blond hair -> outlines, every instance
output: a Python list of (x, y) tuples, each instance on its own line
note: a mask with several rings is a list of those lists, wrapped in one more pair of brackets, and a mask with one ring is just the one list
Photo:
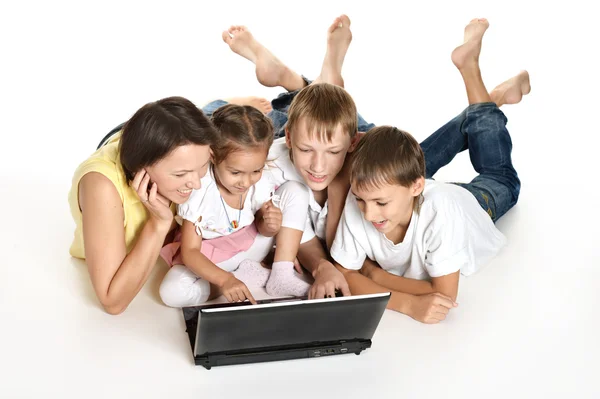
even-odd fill
[(326, 83), (320, 83), (307, 86), (298, 93), (292, 102), (288, 112), (287, 131), (293, 135), (301, 120), (305, 121), (308, 133), (311, 140), (316, 134), (319, 141), (330, 142), (337, 127), (341, 126), (344, 132), (352, 138), (356, 135), (358, 127), (358, 119), (356, 106), (351, 96), (341, 87)]

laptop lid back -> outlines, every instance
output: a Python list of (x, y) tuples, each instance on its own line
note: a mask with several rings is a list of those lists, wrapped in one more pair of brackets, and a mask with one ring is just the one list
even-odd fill
[(239, 351), (247, 349), (273, 347), (345, 340), (371, 340), (388, 302), (390, 293), (364, 295), (315, 300), (272, 303), (261, 305), (235, 306), (200, 310), (194, 348), (194, 356), (210, 353)]

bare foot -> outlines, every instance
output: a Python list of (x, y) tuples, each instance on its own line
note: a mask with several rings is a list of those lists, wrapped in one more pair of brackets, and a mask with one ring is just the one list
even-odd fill
[(460, 70), (473, 66), (478, 66), (479, 57), (481, 49), (482, 39), (485, 32), (489, 26), (489, 22), (483, 18), (474, 19), (465, 27), (464, 36), (464, 43), (456, 48), (452, 53), (451, 58), (455, 66)]
[(517, 75), (502, 83), (492, 90), (490, 94), (491, 99), (499, 107), (506, 104), (516, 104), (520, 102), (523, 96), (529, 94), (531, 88), (530, 84), (529, 73), (524, 70)]
[(232, 104), (240, 105), (245, 106), (243, 105), (248, 105), (258, 109), (264, 114), (268, 114), (272, 109), (271, 103), (267, 99), (253, 96), (247, 97), (237, 97), (224, 100)]
[(266, 87), (272, 87), (281, 86), (285, 88), (289, 91), (297, 90), (305, 86), (305, 83), (301, 76), (291, 70), (260, 43), (256, 41), (250, 31), (244, 26), (231, 26), (228, 31), (222, 31), (222, 37), (225, 43), (227, 43), (232, 51), (241, 56), (247, 59), (256, 65), (256, 75), (259, 82)]
[(344, 87), (344, 81), (341, 74), (344, 59), (352, 39), (352, 33), (350, 29), (351, 22), (348, 16), (342, 15), (337, 17), (327, 31), (327, 49), (320, 74), (315, 83), (325, 82)]

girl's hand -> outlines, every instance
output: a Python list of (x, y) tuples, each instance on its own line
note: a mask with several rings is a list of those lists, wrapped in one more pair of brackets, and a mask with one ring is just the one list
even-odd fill
[(161, 195), (158, 192), (157, 184), (154, 182), (149, 188), (150, 180), (150, 175), (143, 169), (136, 173), (132, 182), (131, 186), (137, 193), (141, 201), (149, 212), (151, 218), (160, 223), (170, 227), (173, 220), (173, 214), (170, 208), (171, 202)]
[(264, 226), (265, 229), (264, 234), (266, 236), (271, 237), (277, 234), (281, 228), (282, 222), (282, 213), (280, 209), (274, 205), (271, 201), (267, 201), (261, 208), (261, 212)]
[(235, 278), (233, 274), (223, 283), (224, 284), (220, 287), (223, 294), (229, 302), (242, 302), (247, 299), (253, 304), (256, 304), (256, 301), (253, 297), (245, 284), (236, 278)]

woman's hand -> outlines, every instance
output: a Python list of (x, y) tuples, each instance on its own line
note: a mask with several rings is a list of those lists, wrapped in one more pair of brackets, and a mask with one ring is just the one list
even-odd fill
[(150, 175), (143, 169), (136, 173), (130, 186), (137, 192), (138, 196), (150, 214), (150, 217), (160, 224), (164, 224), (169, 228), (173, 220), (173, 214), (170, 208), (171, 202), (160, 194), (158, 192), (158, 187), (154, 181), (149, 189), (150, 181)]

